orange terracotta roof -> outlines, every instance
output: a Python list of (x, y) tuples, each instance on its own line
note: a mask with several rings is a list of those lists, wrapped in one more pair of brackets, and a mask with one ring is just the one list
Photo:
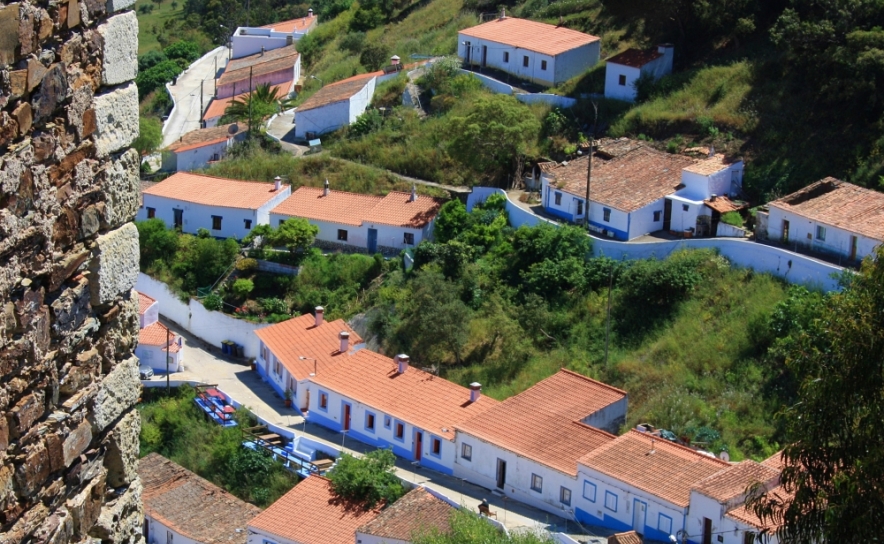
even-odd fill
[(248, 80), (251, 71), (252, 78), (283, 70), (290, 70), (294, 79), (294, 67), (297, 62), (299, 55), (294, 45), (292, 45), (232, 60), (228, 64), (217, 82), (218, 85), (223, 85), (238, 81)]
[(227, 141), (231, 139), (243, 129), (235, 123), (208, 128), (198, 129), (184, 134), (176, 141), (169, 145), (166, 150), (178, 153), (210, 145)]
[(484, 414), (457, 425), (457, 430), (567, 474), (577, 475), (577, 460), (587, 453), (613, 440), (613, 435), (580, 422), (590, 415), (627, 397), (623, 391), (568, 370), (562, 370), (519, 394), (505, 400)]
[(726, 169), (730, 167), (733, 163), (739, 161), (733, 161), (721, 154), (696, 160), (684, 168), (685, 171), (705, 176), (708, 176)]
[(391, 416), (448, 440), (453, 440), (455, 426), (499, 404), (496, 400), (482, 395), (477, 402), (469, 402), (471, 390), (410, 365), (403, 374), (398, 374), (398, 364), (388, 357), (363, 349), (348, 357), (339, 359), (338, 363), (310, 379), (315, 383)]
[(421, 228), (434, 219), (443, 203), (441, 199), (420, 195), (412, 202), (410, 193), (393, 191), (382, 197), (331, 190), (328, 196), (323, 196), (323, 189), (301, 186), (290, 197), (273, 209), (271, 213), (348, 225), (359, 226), (365, 223), (372, 223), (411, 228)]
[(259, 508), (239, 499), (208, 481), (156, 453), (150, 453), (138, 461), (138, 471), (143, 487), (142, 497), (145, 515), (151, 517), (182, 535), (195, 541), (207, 544), (246, 544), (248, 536), (247, 528), (249, 521), (262, 512)]
[(373, 208), (362, 218), (365, 223), (377, 223), (399, 227), (420, 228), (426, 225), (435, 218), (444, 200), (421, 195), (414, 201), (411, 200), (411, 193), (391, 191)]
[(349, 342), (352, 351), (354, 346), (363, 342), (362, 338), (341, 319), (329, 322), (325, 320), (319, 327), (315, 326), (315, 316), (310, 313), (255, 331), (255, 333), (295, 379), (300, 380), (307, 378), (314, 370), (314, 360), (300, 360), (301, 356), (316, 359), (317, 372), (322, 372), (328, 366), (347, 354), (339, 352), (340, 346), (339, 332), (344, 331), (350, 333)]
[(730, 466), (727, 462), (697, 452), (689, 448), (633, 430), (580, 458), (580, 464), (642, 490), (680, 507), (688, 507), (691, 488), (698, 482)]
[[(235, 98), (241, 101), (248, 99), (249, 93), (246, 86), (243, 92), (237, 94), (237, 95), (221, 99), (214, 98), (201, 118), (205, 120), (223, 116), (227, 108)], [(290, 81), (285, 83), (271, 86), (271, 90), (276, 90), (278, 97), (283, 98), (290, 92), (294, 82)]]
[(618, 64), (636, 68), (640, 68), (649, 63), (663, 56), (657, 49), (643, 50), (631, 48), (605, 60), (608, 63)]
[(252, 520), (249, 524), (249, 529), (263, 532), (276, 537), (301, 544), (354, 544), (355, 529), (378, 516), (379, 510), (366, 510), (362, 505), (340, 499), (332, 492), (329, 480), (320, 476), (314, 475), (305, 479)]
[(498, 18), (476, 26), (458, 31), (462, 35), (491, 41), (536, 52), (547, 55), (554, 56), (587, 44), (599, 41), (600, 38), (567, 28), (529, 20), (511, 17), (507, 17), (503, 19)]
[[(692, 158), (661, 152), (644, 145), (640, 145), (610, 160), (593, 160), (590, 200), (596, 203), (626, 212), (632, 212), (675, 192), (681, 185), (682, 169), (696, 161)], [(585, 198), (586, 192), (586, 174), (588, 157), (584, 156), (558, 167), (549, 173), (555, 178), (555, 186), (562, 191)]]
[[(271, 183), (256, 182), (235, 180), (186, 172), (178, 172), (161, 182), (143, 191), (144, 194), (210, 206), (246, 209), (256, 209), (265, 204), (279, 194)], [(288, 187), (284, 185), (279, 191), (283, 191)]]
[(177, 335), (159, 322), (155, 322), (139, 331), (139, 343), (152, 346), (163, 346), (163, 351), (167, 351), (166, 345), (168, 345), (168, 351), (172, 353), (177, 353), (182, 348), (177, 342)]
[(738, 203), (729, 199), (727, 196), (720, 195), (716, 196), (715, 200), (709, 199), (704, 200), (704, 203), (710, 208), (722, 214), (743, 209), (748, 205), (745, 203)]
[[(765, 521), (760, 518), (751, 510), (744, 505), (741, 505), (729, 511), (725, 515), (731, 519), (753, 527), (757, 529), (766, 529), (773, 530), (777, 528), (782, 524), (780, 520), (769, 520)], [(792, 500), (793, 495), (785, 490), (783, 486), (778, 486), (767, 493), (783, 503), (788, 503)]]
[(751, 460), (746, 460), (723, 470), (697, 483), (692, 489), (721, 503), (727, 502), (744, 494), (749, 486), (756, 484), (769, 485), (777, 480), (779, 476), (779, 471)]
[(607, 540), (607, 544), (643, 544), (642, 539), (635, 531), (628, 531), (630, 532), (618, 533), (610, 536)]
[(374, 73), (361, 74), (339, 81), (325, 85), (296, 108), (295, 113), (297, 119), (297, 113), (321, 107), (348, 99), (356, 94), (364, 88), (372, 78), (383, 74), (383, 72), (372, 72)]
[(868, 189), (830, 177), (828, 177), (785, 197), (769, 203), (769, 207), (788, 211), (816, 222), (822, 223), (862, 235), (875, 240), (884, 241), (884, 193)]
[(143, 315), (149, 308), (151, 306), (156, 303), (156, 300), (140, 292), (137, 292), (139, 300), (139, 315)]
[(455, 510), (450, 504), (432, 495), (424, 487), (416, 487), (380, 513), (375, 519), (359, 527), (356, 532), (385, 539), (401, 541), (411, 541), (413, 536), (422, 532), (436, 530), (443, 535), (450, 532), (450, 519)]
[(766, 466), (774, 469), (781, 472), (786, 465), (785, 459), (784, 461), (783, 457), (783, 449), (768, 458), (761, 462)]
[(292, 33), (307, 29), (315, 25), (318, 18), (314, 16), (309, 17), (303, 17), (265, 25), (258, 28), (265, 28), (282, 33)]

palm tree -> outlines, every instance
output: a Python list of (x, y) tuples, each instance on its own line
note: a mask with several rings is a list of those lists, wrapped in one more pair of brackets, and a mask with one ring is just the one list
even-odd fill
[(234, 98), (225, 110), (222, 122), (229, 122), (238, 121), (249, 122), (250, 113), (253, 127), (259, 125), (260, 121), (280, 111), (281, 107), (290, 101), (279, 96), (278, 89), (272, 87), (268, 84), (261, 84), (251, 93), (246, 93), (240, 97)]

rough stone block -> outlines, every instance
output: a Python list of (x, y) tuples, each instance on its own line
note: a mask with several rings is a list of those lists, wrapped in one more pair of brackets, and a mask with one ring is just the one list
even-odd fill
[(12, 113), (17, 122), (20, 134), (23, 135), (30, 131), (32, 124), (32, 117), (33, 113), (30, 104), (26, 102), (24, 102), (14, 109)]
[(137, 74), (138, 65), (137, 61), (138, 47), (138, 22), (135, 12), (131, 11), (110, 18), (97, 28), (102, 40), (103, 59), (102, 70), (102, 85), (117, 85), (134, 79)]
[(71, 499), (67, 501), (66, 506), (68, 510), (72, 515), (75, 534), (81, 537), (85, 535), (93, 527), (101, 512), (102, 500), (105, 490), (105, 480), (103, 472), (90, 479), (88, 484), (83, 491)]
[(119, 422), (108, 436), (108, 441), (104, 464), (107, 469), (107, 480), (109, 485), (113, 487), (120, 487), (128, 484), (137, 478), (137, 472), (140, 425), (140, 418), (137, 412), (132, 408)]
[(12, 428), (16, 436), (20, 436), (26, 432), (43, 414), (45, 410), (43, 399), (43, 393), (38, 391), (28, 395), (21, 399), (10, 412)]
[(13, 64), (16, 59), (17, 50), (19, 47), (19, 19), (20, 7), (18, 3), (14, 3), (10, 5), (0, 7), (0, 64)]
[(39, 90), (36, 94), (33, 104), (35, 112), (35, 121), (39, 123), (43, 122), (50, 118), (60, 104), (66, 99), (69, 88), (64, 64), (58, 63), (49, 69), (45, 74), (42, 79)]
[(135, 0), (108, 0), (106, 7), (108, 13), (113, 13), (130, 7), (135, 4)]
[(106, 198), (105, 228), (114, 228), (132, 220), (135, 216), (139, 207), (138, 196), (140, 180), (139, 173), (139, 159), (137, 151), (130, 149), (121, 155), (119, 159), (108, 165), (101, 177), (101, 189)]
[(94, 401), (93, 412), (93, 422), (98, 431), (102, 431), (106, 428), (131, 407), (134, 406), (141, 393), (141, 384), (138, 373), (138, 361), (137, 357), (132, 357), (120, 363), (106, 376), (101, 385), (98, 393)]
[(37, 492), (50, 473), (50, 462), (48, 452), (45, 446), (42, 442), (38, 442), (28, 449), (23, 462), (16, 467), (15, 476), (18, 488), (22, 495), (29, 496)]
[(91, 425), (84, 421), (68, 435), (63, 444), (63, 458), (64, 466), (70, 466), (89, 445), (92, 439)]
[(95, 254), (89, 266), (90, 274), (91, 302), (93, 306), (99, 306), (113, 301), (115, 297), (128, 291), (136, 284), (139, 268), (139, 240), (137, 228), (131, 223), (127, 223), (118, 229), (97, 237)]
[(130, 145), (139, 134), (139, 108), (137, 87), (133, 82), (95, 97), (95, 105), (97, 133), (94, 137), (96, 150), (99, 157), (105, 157), (112, 153)]
[(140, 479), (136, 479), (129, 486), (125, 493), (107, 504), (102, 510), (98, 519), (89, 534), (106, 542), (122, 543), (127, 542), (143, 542), (142, 529), (144, 516), (142, 500), (143, 488)]

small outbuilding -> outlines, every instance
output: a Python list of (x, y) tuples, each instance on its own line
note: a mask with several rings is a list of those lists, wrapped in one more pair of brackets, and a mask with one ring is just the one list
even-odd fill
[(606, 60), (605, 97), (615, 99), (633, 102), (637, 95), (636, 84), (641, 77), (648, 77), (656, 81), (665, 75), (671, 73), (673, 64), (674, 46), (670, 44), (662, 44), (651, 50), (629, 49)]
[(314, 10), (310, 9), (307, 16), (257, 27), (238, 27), (231, 37), (232, 58), (237, 59), (258, 53), (263, 50), (268, 51), (295, 44), (309, 32), (315, 28), (318, 23), (318, 17), (313, 14)]
[(221, 160), (233, 144), (244, 140), (247, 135), (247, 130), (235, 123), (225, 125), (199, 129), (186, 133), (162, 151), (162, 170), (167, 172), (188, 171), (205, 168), (211, 163)]
[(302, 139), (311, 140), (322, 134), (333, 131), (353, 123), (367, 108), (373, 96), (378, 75), (383, 75), (383, 72), (358, 75), (324, 86), (295, 109), (295, 137)]
[(184, 341), (181, 336), (173, 332), (159, 321), (159, 305), (156, 300), (144, 294), (139, 292), (139, 329), (138, 345), (135, 350), (135, 354), (143, 365), (150, 366), (153, 370), (161, 372), (178, 372), (183, 370)]
[(290, 45), (271, 50), (265, 50), (230, 61), (216, 83), (216, 98), (228, 98), (255, 89), (260, 85), (275, 85), (296, 82), (300, 79), (300, 73), (301, 61), (300, 56), (294, 45)]

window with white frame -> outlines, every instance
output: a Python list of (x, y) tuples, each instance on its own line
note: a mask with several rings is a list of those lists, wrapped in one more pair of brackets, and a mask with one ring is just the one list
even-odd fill
[(613, 512), (617, 512), (618, 503), (618, 499), (617, 495), (609, 491), (605, 491), (605, 507)]
[(531, 479), (531, 489), (534, 491), (539, 493), (542, 492), (543, 478), (536, 474), (532, 474)]
[(461, 457), (466, 460), (471, 460), (472, 456), (472, 449), (471, 445), (464, 443), (463, 442), (462, 447)]
[(672, 518), (661, 513), (660, 512), (658, 519), (657, 530), (665, 534), (671, 534), (672, 530)]
[(589, 481), (584, 481), (583, 490), (583, 497), (587, 500), (594, 503), (596, 500), (597, 486), (593, 483)]
[(826, 240), (826, 227), (819, 225), (816, 228), (816, 236), (817, 240), (824, 241)]
[(683, 204), (682, 207), (683, 211), (686, 212), (690, 211), (690, 206), (687, 204)]
[(626, 75), (622, 74), (620, 74), (618, 78), (618, 84), (621, 86), (626, 86)]
[(571, 490), (563, 486), (560, 489), (560, 502), (565, 505), (571, 505)]

